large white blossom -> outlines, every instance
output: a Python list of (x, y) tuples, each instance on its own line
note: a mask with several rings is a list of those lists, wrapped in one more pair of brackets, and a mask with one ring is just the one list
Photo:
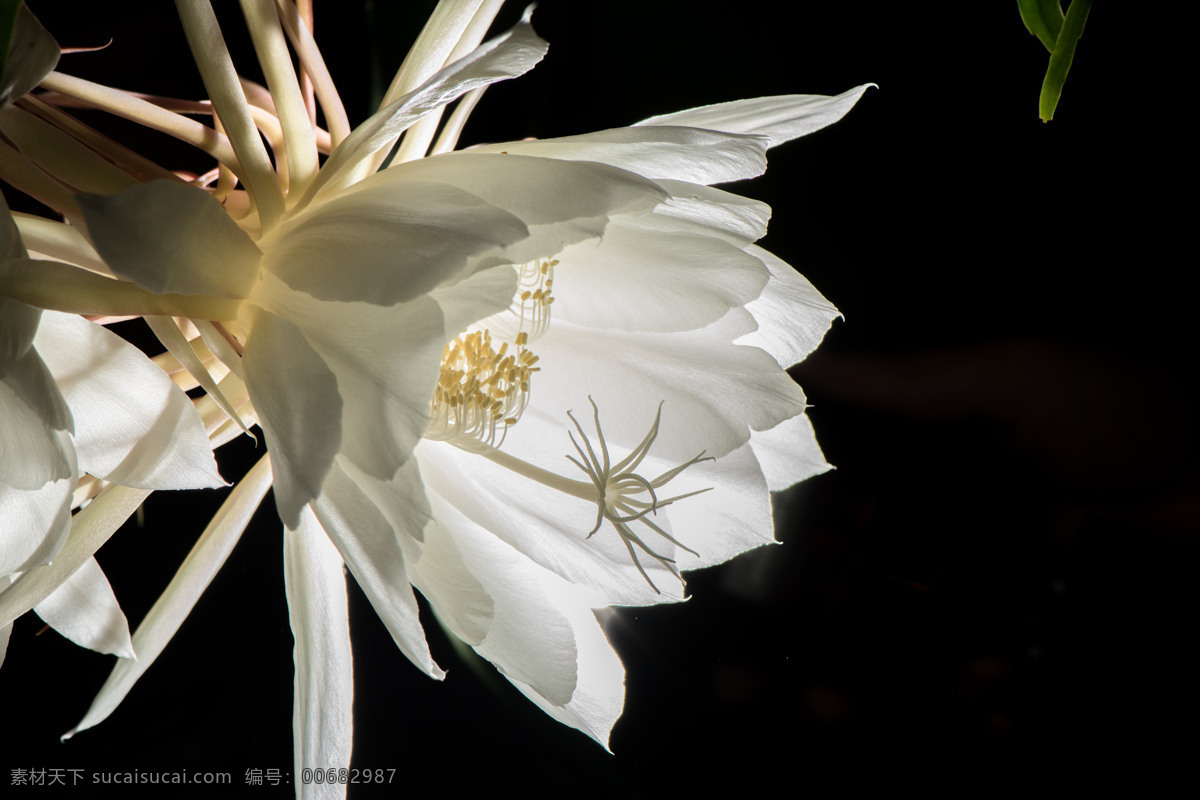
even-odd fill
[[(76, 731), (92, 726), (110, 713), (173, 633), (203, 585), (223, 560), (270, 479), (284, 525), (287, 595), (296, 642), (296, 764), (346, 764), (349, 758), (350, 656), (342, 563), (349, 568), (406, 656), (432, 677), (442, 677), (424, 641), (413, 586), (423, 594), (442, 621), (548, 713), (605, 744), (623, 703), (623, 672), (593, 609), (680, 600), (684, 571), (710, 565), (774, 540), (768, 495), (827, 468), (806, 416), (804, 395), (784, 371), (816, 347), (838, 311), (787, 264), (756, 246), (770, 216), (767, 206), (713, 187), (761, 174), (768, 148), (834, 123), (858, 100), (864, 86), (835, 97), (792, 95), (715, 105), (592, 134), (454, 149), (463, 120), (485, 85), (528, 71), (546, 51), (527, 20), (496, 40), (479, 44), (499, 4), (449, 1), (441, 3), (379, 111), (352, 131), (341, 122), (311, 41), (282, 4), (280, 14), (330, 120), (328, 135), (310, 123), (272, 3), (245, 4), (273, 103), (247, 102), (206, 3), (181, 2), (182, 17), (226, 138), (201, 135), (117, 92), (53, 73), (43, 85), (195, 141), (217, 157), (222, 171), (190, 184), (163, 172), (63, 203), (88, 238), (37, 229), (57, 263), (12, 259), (0, 273), (0, 293), (32, 305), (83, 314), (145, 315), (170, 351), (228, 416), (225, 429), (261, 424), (271, 461), (251, 472), (133, 639), (140, 661), (119, 665)], [(257, 130), (288, 158), (272, 165)], [(444, 106), (461, 97), (457, 110), (432, 139)]]

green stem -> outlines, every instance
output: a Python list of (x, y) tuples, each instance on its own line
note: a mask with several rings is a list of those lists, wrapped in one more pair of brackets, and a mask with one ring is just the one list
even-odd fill
[(1052, 119), (1061, 95), (1066, 78), (1071, 66), (1078, 41), (1082, 34), (1093, 0), (1073, 0), (1068, 9), (1046, 72), (1039, 101), (1039, 113), (1042, 120), (1047, 123)]

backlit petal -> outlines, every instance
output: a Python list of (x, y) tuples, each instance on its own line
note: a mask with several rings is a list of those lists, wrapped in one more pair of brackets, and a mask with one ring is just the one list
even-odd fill
[(217, 470), (199, 415), (186, 395), (157, 367), (136, 348), (104, 328), (73, 315), (45, 311), (35, 341), (71, 407), (76, 421), (76, 442), (80, 470), (128, 486), (161, 489), (214, 488), (225, 484)]
[(96, 651), (128, 658), (135, 657), (127, 621), (103, 572), (94, 558), (90, 558), (49, 596), (34, 607), (34, 611), (48, 624), (65, 637), (78, 644)]

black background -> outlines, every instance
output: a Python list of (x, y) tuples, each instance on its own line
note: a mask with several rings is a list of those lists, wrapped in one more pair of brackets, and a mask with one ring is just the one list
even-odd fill
[[(551, 53), (532, 74), (489, 90), (462, 143), (560, 135), (624, 125), (653, 114), (751, 95), (837, 92), (868, 81), (880, 84), (837, 126), (772, 151), (767, 177), (731, 188), (773, 205), (772, 229), (763, 244), (797, 267), (844, 312), (817, 354), (795, 370), (827, 458), (839, 468), (779, 497), (777, 536), (783, 543), (689, 577), (690, 603), (616, 612), (608, 632), (627, 669), (625, 713), (612, 734), (613, 755), (540, 714), (489, 667), (460, 657), (429, 619), (433, 654), (451, 674), (443, 684), (424, 679), (398, 652), (358, 589), (350, 589), (356, 696), (353, 767), (396, 769), (392, 788), (352, 787), (349, 797), (421, 792), (640, 797), (781, 788), (821, 796), (853, 787), (977, 794), (1013, 781), (1030, 789), (1107, 783), (1119, 771), (1149, 784), (1181, 773), (1194, 755), (1198, 522), (1191, 231), (1194, 152), (1184, 144), (1183, 20), (1130, 18), (1130, 5), (1096, 4), (1054, 122), (1037, 120), (1037, 96), (1048, 56), (1009, 3), (796, 3), (791, 11), (713, 2), (548, 0), (533, 18)], [(287, 796), (284, 789), (240, 786), (247, 768), (291, 770), (291, 641), (283, 593), (280, 527), (268, 503), (169, 647), (108, 721), (62, 745), (56, 739), (82, 716), (113, 661), (70, 644), (29, 615), (16, 622), (0, 678), (2, 767), (229, 771), (247, 796)], [(106, 52), (65, 57), (62, 70), (152, 93), (202, 95), (169, 5), (109, 4), (101, 11), (33, 5), (64, 46), (113, 43)], [(196, 498), (152, 497), (143, 529), (127, 526), (97, 555), (134, 626), (173, 574), (223, 493)], [(375, 20), (318, 3), (317, 34), (355, 122), (368, 110), (373, 34), (389, 78), (432, 4), (378, 4)], [(154, 139), (164, 164), (207, 166), (186, 148)], [(248, 441), (221, 456), (232, 477), (255, 455)], [(79, 790), (6, 790), (5, 795), (40, 796)], [(236, 53), (245, 52), (235, 21), (225, 23)]]

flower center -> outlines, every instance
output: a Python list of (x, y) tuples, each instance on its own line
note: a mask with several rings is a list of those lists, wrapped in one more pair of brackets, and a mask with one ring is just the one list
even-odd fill
[(528, 402), (532, 374), (540, 369), (536, 364), (539, 358), (527, 348), (528, 343), (543, 334), (549, 325), (553, 271), (557, 259), (518, 266), (518, 287), (509, 309), (486, 319), (459, 334), (444, 349), (439, 378), (430, 406), (430, 419), (425, 438), (449, 442), (470, 452), (489, 452), (501, 446), (508, 429), (518, 421)]

